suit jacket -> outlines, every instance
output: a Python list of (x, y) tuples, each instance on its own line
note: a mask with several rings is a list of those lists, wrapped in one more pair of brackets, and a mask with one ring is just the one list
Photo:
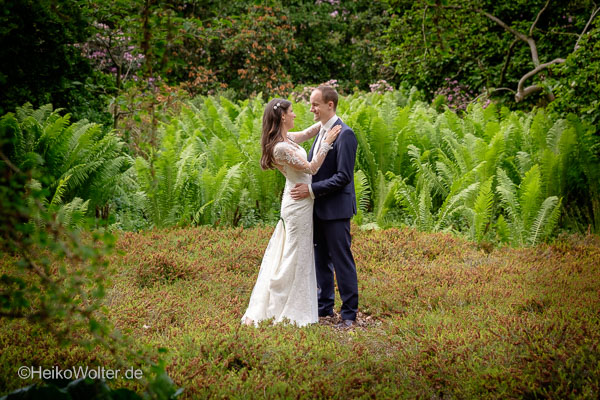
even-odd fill
[[(348, 219), (357, 213), (354, 183), (354, 170), (357, 146), (357, 140), (353, 130), (339, 119), (331, 126), (341, 125), (342, 129), (319, 170), (312, 178), (312, 190), (315, 196), (314, 213), (317, 217), (323, 220)], [(315, 139), (307, 159), (312, 160), (314, 147), (317, 140)]]

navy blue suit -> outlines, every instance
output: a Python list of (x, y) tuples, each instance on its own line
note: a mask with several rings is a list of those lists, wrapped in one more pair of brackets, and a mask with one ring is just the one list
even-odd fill
[[(339, 119), (332, 126), (341, 125), (342, 129), (320, 168), (313, 178), (311, 187), (315, 196), (313, 220), (314, 226), (315, 262), (319, 296), (318, 300), (320, 316), (331, 315), (333, 311), (335, 295), (334, 269), (342, 302), (341, 313), (342, 319), (355, 321), (358, 308), (358, 289), (356, 268), (351, 249), (350, 220), (356, 213), (356, 201), (354, 183), (354, 169), (357, 146), (357, 140), (353, 130)], [(308, 155), (308, 160), (312, 160), (316, 139)]]

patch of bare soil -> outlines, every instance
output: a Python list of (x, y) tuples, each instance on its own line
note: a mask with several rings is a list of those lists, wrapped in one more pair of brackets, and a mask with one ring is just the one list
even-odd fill
[[(350, 329), (367, 329), (381, 324), (381, 321), (370, 315), (365, 314), (359, 311), (355, 321), (355, 325)], [(340, 323), (342, 322), (341, 315), (336, 311), (334, 311), (334, 315), (327, 317), (319, 317), (319, 324), (321, 325), (330, 326), (334, 328)]]

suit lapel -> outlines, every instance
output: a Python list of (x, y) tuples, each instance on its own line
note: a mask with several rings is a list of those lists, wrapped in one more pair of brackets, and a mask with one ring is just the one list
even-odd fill
[[(307, 159), (309, 162), (312, 161), (313, 155), (313, 153), (315, 149), (315, 144), (317, 143), (318, 139), (318, 135), (317, 135), (314, 140), (308, 155)], [(338, 117), (334, 124), (333, 124), (331, 128), (332, 128), (337, 125), (341, 124), (341, 119)]]

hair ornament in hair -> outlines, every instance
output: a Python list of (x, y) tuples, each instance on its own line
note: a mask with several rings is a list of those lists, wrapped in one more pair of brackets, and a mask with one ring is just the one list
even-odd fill
[(281, 103), (279, 102), (274, 106), (273, 107), (274, 111), (275, 110), (279, 107), (281, 107)]

